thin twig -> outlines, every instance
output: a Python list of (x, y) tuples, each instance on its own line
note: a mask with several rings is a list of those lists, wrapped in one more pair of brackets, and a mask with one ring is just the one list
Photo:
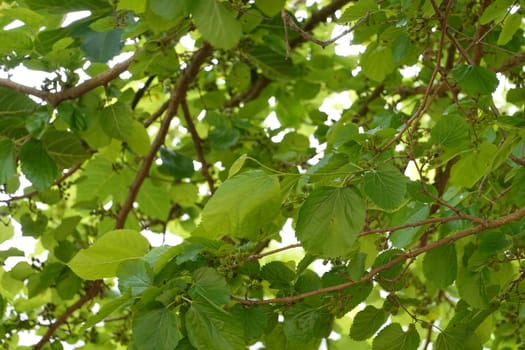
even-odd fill
[(213, 194), (215, 191), (215, 185), (214, 180), (209, 171), (210, 165), (206, 160), (204, 154), (202, 147), (202, 141), (199, 136), (189, 110), (187, 102), (184, 98), (181, 103), (184, 118), (186, 122), (188, 129), (189, 133), (190, 133), (198, 161), (201, 163), (201, 172), (203, 176), (206, 180), (211, 193)]
[(426, 252), (455, 242), (463, 238), (480, 233), (486, 230), (499, 227), (507, 223), (519, 220), (525, 216), (525, 208), (522, 208), (512, 213), (487, 222), (483, 225), (479, 225), (459, 232), (428, 244), (399, 255), (398, 257), (385, 264), (372, 269), (360, 279), (356, 281), (349, 281), (344, 283), (307, 292), (291, 296), (259, 300), (251, 300), (232, 296), (231, 299), (245, 305), (268, 304), (277, 304), (281, 303), (290, 304), (309, 297), (331, 292), (340, 291), (359, 283), (364, 283), (372, 280), (375, 276), (381, 272), (389, 269), (409, 259), (413, 259)]
[[(71, 176), (82, 167), (83, 162), (80, 162), (72, 167), (58, 179), (56, 179), (52, 185), (58, 185)], [(14, 196), (4, 200), (0, 199), (0, 202), (6, 203), (10, 203), (14, 201), (24, 199), (28, 199), (33, 197), (39, 194), (39, 192), (37, 191), (32, 191), (19, 196)]]
[(38, 343), (34, 346), (34, 350), (38, 350), (42, 349), (45, 344), (49, 341), (54, 333), (60, 325), (64, 324), (67, 320), (75, 311), (79, 309), (85, 304), (96, 296), (100, 291), (102, 287), (102, 280), (96, 280), (86, 294), (84, 295), (78, 300), (73, 304), (67, 308), (65, 312), (53, 323), (49, 327)]
[(392, 232), (400, 230), (407, 228), (411, 228), (416, 227), (437, 223), (442, 224), (453, 221), (464, 220), (469, 220), (465, 216), (461, 216), (457, 216), (445, 217), (431, 218), (410, 223), (403, 224), (395, 226), (385, 228), (381, 228), (364, 231), (359, 234), (359, 237), (375, 234), (379, 233)]

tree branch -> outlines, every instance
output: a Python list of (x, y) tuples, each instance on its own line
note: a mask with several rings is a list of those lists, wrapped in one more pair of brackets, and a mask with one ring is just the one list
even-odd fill
[(214, 180), (209, 171), (210, 166), (205, 159), (204, 154), (201, 143), (202, 141), (198, 134), (194, 123), (190, 114), (189, 108), (188, 107), (187, 102), (184, 98), (181, 103), (184, 118), (191, 136), (194, 147), (198, 160), (201, 164), (201, 172), (203, 176), (206, 180), (211, 193), (213, 194), (215, 191), (215, 185)]
[(201, 66), (204, 61), (212, 51), (211, 45), (205, 43), (193, 56), (188, 67), (181, 76), (176, 87), (173, 89), (165, 117), (160, 127), (156, 137), (152, 144), (149, 152), (146, 156), (130, 188), (128, 196), (122, 206), (117, 216), (115, 227), (117, 229), (123, 228), (128, 215), (132, 208), (133, 204), (141, 186), (148, 174), (151, 166), (153, 163), (157, 153), (164, 141), (169, 129), (171, 121), (175, 115), (180, 104), (184, 98), (190, 83), (197, 74)]
[(38, 350), (42, 349), (45, 344), (49, 341), (54, 333), (60, 325), (64, 324), (67, 320), (74, 312), (82, 307), (86, 303), (92, 299), (98, 294), (101, 289), (102, 285), (102, 280), (96, 280), (86, 294), (84, 295), (72, 305), (68, 307), (64, 313), (50, 325), (48, 329), (44, 335), (40, 340), (34, 347), (34, 350)]
[(106, 84), (116, 78), (122, 73), (128, 69), (135, 56), (133, 56), (128, 59), (86, 81), (74, 87), (55, 93), (51, 93), (14, 82), (8, 79), (0, 79), (0, 86), (5, 87), (17, 92), (37, 97), (49, 103), (53, 108), (65, 100), (78, 98), (87, 92), (95, 88)]
[(45, 101), (47, 101), (51, 94), (47, 92), (31, 87), (21, 84), (15, 82), (8, 79), (0, 78), (0, 86), (2, 86), (12, 90), (16, 92), (37, 97)]
[(485, 230), (499, 227), (507, 223), (519, 220), (525, 216), (525, 208), (521, 208), (513, 213), (503, 216), (491, 221), (487, 221), (484, 225), (479, 225), (459, 232), (453, 235), (445, 237), (439, 240), (399, 255), (398, 257), (385, 264), (372, 269), (358, 281), (350, 281), (340, 284), (311, 291), (291, 296), (260, 300), (250, 300), (232, 296), (231, 299), (242, 304), (247, 305), (263, 304), (292, 303), (309, 297), (331, 292), (343, 290), (356, 284), (371, 281), (375, 276), (381, 272), (389, 269), (409, 259), (413, 259), (426, 252), (452, 243), (466, 237), (477, 234)]
[[(193, 56), (188, 67), (181, 76), (176, 87), (173, 90), (166, 116), (152, 145), (150, 151), (144, 160), (131, 187), (127, 198), (118, 214), (115, 229), (123, 228), (134, 201), (142, 184), (146, 177), (160, 147), (163, 143), (166, 135), (169, 129), (171, 119), (174, 117), (178, 107), (185, 95), (190, 83), (197, 74), (201, 65), (212, 51), (211, 45), (205, 43)], [(57, 329), (66, 322), (68, 317), (76, 310), (80, 308), (86, 303), (97, 295), (102, 286), (102, 281), (97, 279), (87, 294), (82, 297), (75, 303), (71, 306), (58, 318), (49, 327), (47, 331), (35, 347), (35, 350), (39, 350), (46, 344)], [(108, 77), (111, 75), (103, 75)]]

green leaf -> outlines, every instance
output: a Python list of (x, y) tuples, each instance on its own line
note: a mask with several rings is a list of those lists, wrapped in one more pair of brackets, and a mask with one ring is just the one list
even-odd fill
[(160, 155), (162, 162), (162, 164), (159, 168), (160, 171), (166, 174), (168, 174), (178, 179), (187, 178), (191, 177), (195, 171), (193, 163), (193, 160), (171, 149), (165, 147), (161, 147), (160, 151)]
[(460, 297), (473, 307), (480, 309), (486, 309), (489, 305), (489, 298), (487, 289), (489, 281), (489, 271), (485, 268), (478, 271), (470, 271), (465, 268), (459, 270), (456, 283)]
[(381, 82), (385, 79), (387, 75), (393, 72), (396, 66), (394, 62), (392, 51), (390, 47), (377, 45), (369, 45), (367, 49), (360, 59), (363, 73), (367, 78), (377, 82)]
[(248, 307), (242, 306), (241, 304), (237, 304), (232, 308), (232, 312), (235, 317), (240, 319), (244, 327), (244, 334), (247, 339), (255, 339), (261, 337), (272, 323), (277, 321), (277, 315), (269, 305), (256, 305)]
[(40, 139), (44, 133), (48, 125), (49, 119), (49, 115), (47, 111), (38, 111), (30, 115), (26, 120), (26, 128), (30, 134), (34, 136), (36, 139)]
[(295, 274), (287, 265), (280, 261), (273, 261), (264, 265), (261, 270), (261, 277), (270, 282), (270, 288), (278, 289), (282, 289), (289, 288), (292, 281), (296, 278)]
[(48, 153), (60, 168), (67, 169), (82, 162), (90, 156), (88, 150), (79, 137), (71, 132), (52, 130), (48, 130), (41, 139)]
[(367, 305), (365, 309), (357, 313), (354, 318), (352, 325), (350, 329), (350, 337), (356, 340), (360, 341), (365, 340), (369, 338), (374, 335), (381, 326), (385, 323), (388, 318), (388, 314), (382, 309), (378, 309), (373, 306)]
[(149, 249), (149, 242), (139, 232), (124, 229), (109, 231), (95, 241), (93, 245), (86, 249), (79, 251), (67, 265), (80, 277), (89, 280), (94, 280), (107, 277), (115, 277), (119, 264), (125, 261), (142, 258)]
[(255, 5), (266, 15), (272, 17), (279, 13), (284, 6), (285, 2), (285, 0), (255, 0)]
[(293, 78), (297, 73), (296, 68), (291, 61), (286, 59), (284, 54), (280, 54), (264, 46), (255, 46), (243, 52), (243, 56), (254, 65), (261, 69), (264, 75), (270, 79), (287, 80)]
[(509, 8), (513, 3), (513, 0), (495, 0), (487, 7), (485, 9), (482, 15), (478, 21), (482, 24), (487, 24), (492, 21), (498, 22), (502, 20), (508, 12)]
[(228, 178), (230, 178), (237, 174), (242, 168), (247, 158), (247, 154), (243, 154), (237, 159), (235, 161), (230, 167), (230, 168), (228, 172)]
[(452, 284), (456, 278), (457, 272), (457, 261), (455, 245), (453, 244), (449, 244), (429, 251), (425, 254), (423, 262), (423, 271), (427, 280), (433, 285), (440, 289), (445, 288)]
[(394, 166), (390, 164), (380, 164), (377, 168), (366, 173), (364, 177), (364, 190), (368, 197), (379, 207), (387, 211), (397, 209), (401, 204), (404, 198), (406, 192), (407, 178)]
[(135, 345), (138, 349), (145, 350), (172, 350), (176, 348), (181, 337), (180, 333), (178, 329), (179, 325), (178, 317), (175, 311), (169, 309), (158, 303), (157, 303), (144, 310), (141, 310), (134, 315), (132, 322), (133, 338)]
[(141, 212), (149, 216), (163, 220), (167, 219), (171, 208), (170, 197), (165, 194), (168, 192), (169, 187), (165, 183), (156, 184), (150, 179), (146, 179), (140, 189), (137, 198), (138, 205)]
[(230, 127), (219, 127), (213, 129), (209, 134), (208, 139), (212, 148), (216, 150), (226, 150), (237, 144), (240, 137), (240, 132), (238, 129)]
[(462, 155), (460, 160), (453, 166), (450, 177), (450, 181), (452, 184), (469, 188), (471, 187), (488, 172), (498, 150), (496, 146), (486, 142), (481, 143), (477, 149), (471, 151), (466, 154)]
[(191, 2), (184, 0), (173, 1), (171, 0), (149, 0), (148, 3), (149, 9), (156, 15), (170, 20), (181, 17), (184, 17), (188, 15)]
[(227, 303), (230, 299), (231, 292), (225, 278), (217, 273), (217, 271), (212, 268), (204, 267), (194, 271), (193, 276), (194, 284), (190, 291), (190, 294), (193, 298), (200, 297), (207, 301), (210, 305), (220, 306)]
[(468, 139), (469, 133), (469, 126), (461, 115), (454, 114), (452, 115), (446, 115), (441, 118), (432, 129), (430, 142), (451, 148), (458, 147), (458, 148), (463, 147)]
[(372, 14), (372, 13), (377, 11), (378, 5), (376, 1), (372, 0), (359, 0), (350, 6), (345, 10), (341, 16), (337, 21), (339, 23), (345, 23), (354, 21), (360, 19), (368, 14)]
[(152, 285), (151, 270), (146, 262), (142, 260), (126, 260), (119, 265), (117, 270), (118, 284), (119, 289), (124, 295), (129, 290), (132, 296), (137, 296), (143, 292)]
[(303, 244), (306, 251), (312, 254), (335, 257), (348, 255), (351, 251), (359, 233), (363, 229), (365, 218), (365, 204), (362, 198), (353, 190), (345, 188), (321, 187), (314, 190), (308, 197), (299, 212), (296, 228), (296, 233), (297, 237)]
[(452, 76), (453, 78), (464, 92), (470, 95), (489, 95), (495, 91), (499, 83), (496, 73), (489, 70), (483, 67), (465, 64), (459, 64), (452, 69)]
[(221, 237), (226, 234), (241, 238), (256, 239), (267, 233), (272, 221), (279, 212), (281, 201), (280, 185), (277, 177), (268, 175), (259, 170), (241, 173), (225, 181), (207, 203), (202, 212), (202, 226), (208, 237)]
[(28, 213), (23, 214), (19, 220), (21, 225), (22, 233), (25, 236), (40, 237), (43, 233), (47, 227), (48, 219), (40, 210), (37, 214), (35, 219)]
[(16, 174), (16, 148), (14, 142), (9, 139), (0, 139), (0, 185), (5, 184), (10, 177)]
[(239, 320), (226, 311), (218, 309), (201, 298), (198, 297), (193, 300), (190, 308), (186, 314), (186, 328), (189, 339), (192, 345), (198, 349), (215, 350), (243, 350), (246, 348), (243, 340), (243, 327)]
[(243, 91), (247, 89), (250, 85), (251, 81), (251, 71), (250, 66), (243, 62), (236, 62), (232, 67), (226, 79), (228, 87), (232, 89), (236, 89), (238, 91)]
[(525, 207), (525, 196), (523, 195), (525, 192), (525, 168), (519, 168), (512, 182), (510, 187), (509, 200), (516, 205), (520, 207)]
[(139, 155), (143, 156), (147, 155), (151, 148), (151, 144), (149, 136), (145, 127), (138, 121), (134, 120), (132, 126), (130, 137), (126, 139), (127, 144), (133, 151)]
[(331, 328), (331, 324), (332, 320), (330, 316), (324, 308), (313, 307), (305, 303), (299, 303), (293, 305), (284, 312), (284, 317), (283, 330), (286, 337), (291, 343), (307, 343), (314, 338), (321, 338), (319, 332), (322, 329)]
[(514, 35), (519, 29), (521, 25), (523, 16), (519, 13), (515, 13), (506, 18), (502, 30), (499, 35), (497, 42), (498, 45), (505, 45), (511, 40)]
[(30, 140), (23, 145), (20, 152), (20, 158), (22, 171), (26, 177), (30, 180), (33, 185), (37, 190), (42, 191), (51, 185), (58, 176), (58, 171), (56, 163), (50, 156), (41, 141), (35, 140)]
[(16, 92), (12, 90), (5, 87), (0, 87), (0, 110), (2, 113), (2, 120), (0, 123), (0, 133), (4, 133), (5, 129), (8, 125), (2, 123), (7, 120), (6, 116), (13, 115), (23, 114), (27, 115), (35, 108), (36, 104), (33, 100), (24, 94)]
[(106, 1), (102, 0), (28, 0), (24, 3), (31, 9), (39, 11), (44, 11), (52, 13), (64, 14), (68, 12), (78, 11), (82, 10), (101, 11), (109, 11), (113, 8)]
[(122, 45), (121, 39), (123, 31), (118, 28), (109, 31), (101, 32), (91, 30), (87, 32), (82, 40), (81, 47), (87, 58), (94, 62), (107, 62), (120, 52)]
[(89, 161), (84, 170), (81, 179), (77, 182), (76, 191), (77, 202), (89, 201), (95, 199), (100, 203), (105, 203), (107, 198), (111, 196), (115, 202), (121, 202), (127, 195), (129, 191), (129, 185), (132, 180), (131, 173), (124, 168), (118, 171), (114, 170), (111, 162), (101, 157), (97, 157)]
[(419, 334), (412, 323), (407, 332), (403, 331), (400, 324), (396, 323), (392, 323), (381, 330), (378, 335), (374, 339), (372, 345), (372, 350), (417, 350), (420, 340)]
[(85, 330), (93, 326), (102, 321), (112, 313), (119, 309), (130, 300), (130, 293), (123, 295), (118, 298), (111, 300), (105, 302), (97, 313), (90, 316), (84, 323), (81, 328), (81, 330)]
[(150, 4), (156, 1), (152, 0), (146, 2), (142, 0), (120, 0), (117, 5), (117, 10), (128, 9), (133, 11), (137, 14), (143, 13), (146, 9), (147, 4)]
[(212, 46), (223, 49), (230, 49), (236, 46), (240, 39), (242, 34), (241, 24), (237, 21), (232, 13), (220, 2), (216, 0), (197, 0), (192, 3), (191, 11), (197, 28), (202, 35)]
[(471, 328), (467, 325), (459, 324), (453, 328), (447, 327), (447, 329), (439, 334), (436, 340), (436, 350), (479, 350), (484, 349), (478, 338)]
[(100, 115), (102, 128), (107, 135), (117, 139), (125, 141), (133, 135), (134, 120), (133, 120), (131, 108), (121, 103), (116, 103), (105, 108), (101, 111)]

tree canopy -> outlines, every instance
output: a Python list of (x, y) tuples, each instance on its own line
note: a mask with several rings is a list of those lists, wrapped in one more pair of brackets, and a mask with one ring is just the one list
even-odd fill
[[(22, 348), (25, 330), (37, 336), (33, 349), (182, 349), (231, 350), (257, 348), (293, 350), (340, 349), (524, 349), (525, 331), (525, 95), (524, 0), (321, 0), (317, 1), (273, 0), (18, 0), (0, 2), (0, 62), (5, 78), (0, 79), (0, 240), (6, 248), (0, 251), (0, 349)], [(50, 73), (41, 86), (19, 81), (11, 72), (20, 67)], [(34, 253), (28, 253), (12, 244), (20, 236), (33, 237)], [(146, 236), (163, 242), (153, 246)], [(63, 22), (77, 12), (76, 20)]]

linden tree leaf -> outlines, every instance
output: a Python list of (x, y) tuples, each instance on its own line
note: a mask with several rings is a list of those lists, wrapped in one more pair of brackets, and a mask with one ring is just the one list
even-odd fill
[(400, 324), (396, 323), (392, 323), (381, 330), (378, 335), (374, 339), (372, 345), (372, 350), (415, 350), (419, 347), (420, 337), (413, 324), (410, 325), (408, 331), (404, 332)]
[(305, 249), (308, 253), (334, 257), (344, 255), (348, 255), (351, 251), (358, 234), (364, 226), (365, 214), (365, 204), (362, 198), (354, 190), (347, 188), (321, 187), (314, 190), (308, 197), (299, 211), (296, 227), (296, 234), (298, 239), (302, 242)]
[(154, 303), (148, 306), (146, 310), (141, 310), (135, 314), (132, 321), (133, 337), (135, 345), (138, 349), (151, 350), (172, 350), (176, 348), (181, 337), (178, 327), (179, 322), (178, 317), (174, 310), (170, 310), (160, 303)]
[(96, 240), (94, 244), (86, 249), (79, 251), (67, 265), (80, 277), (87, 280), (94, 280), (103, 278), (116, 276), (118, 267), (122, 262), (141, 258), (145, 255), (149, 248), (149, 241), (139, 233), (132, 230), (122, 229), (108, 232)]
[(20, 152), (20, 158), (22, 171), (26, 177), (30, 180), (33, 185), (37, 190), (42, 191), (51, 185), (58, 175), (58, 169), (56, 164), (47, 151), (41, 141), (35, 140), (30, 140), (23, 145)]
[(207, 203), (202, 212), (202, 226), (208, 237), (220, 237), (227, 234), (240, 238), (256, 238), (267, 231), (272, 221), (279, 213), (281, 202), (280, 184), (277, 177), (265, 173), (259, 170), (254, 170), (237, 175), (225, 181)]
[(495, 91), (499, 83), (496, 73), (489, 70), (483, 67), (465, 64), (460, 64), (452, 69), (452, 76), (453, 78), (464, 92), (470, 95), (489, 95)]
[(230, 49), (237, 45), (242, 34), (242, 29), (241, 24), (237, 21), (232, 13), (220, 2), (216, 0), (196, 0), (192, 5), (192, 14), (197, 28), (206, 40), (210, 42), (212, 46), (223, 49)]
[(394, 210), (398, 208), (403, 200), (406, 192), (407, 178), (394, 166), (390, 164), (380, 164), (377, 168), (366, 173), (364, 177), (364, 189), (367, 196), (379, 207), (385, 210)]

